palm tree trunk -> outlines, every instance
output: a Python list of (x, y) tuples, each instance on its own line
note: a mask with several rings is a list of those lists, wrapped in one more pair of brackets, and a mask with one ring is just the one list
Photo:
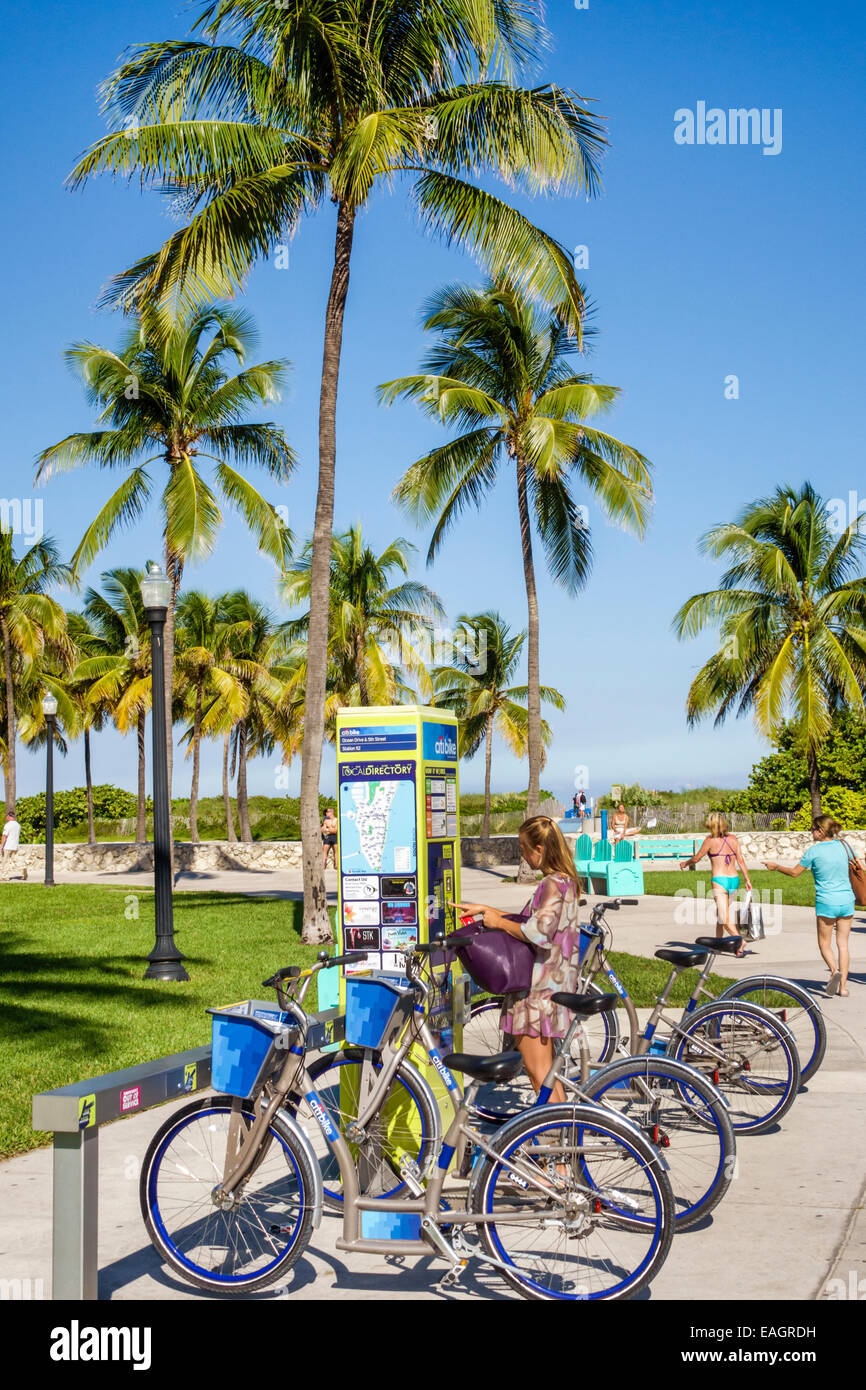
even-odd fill
[(10, 639), (5, 613), (0, 612), (0, 633), (2, 633), (5, 687), (6, 721), (6, 743), (7, 749), (4, 771), (5, 809), (7, 814), (15, 809), (16, 785), (15, 738), (16, 734), (14, 704), (14, 688), (12, 672), (12, 656)]
[(301, 821), (304, 904), (302, 940), (308, 943), (329, 942), (333, 940), (328, 912), (320, 838), (319, 789), (325, 713), (331, 547), (334, 506), (336, 454), (336, 411), (344, 313), (348, 289), (355, 209), (341, 202), (338, 208), (334, 262), (326, 315), (319, 415), (319, 474), (310, 570), (310, 599), (306, 696), (302, 760), (300, 817)]
[(85, 726), (84, 733), (84, 754), (88, 829), (88, 843), (92, 845), (96, 843), (93, 804), (90, 735), (90, 730)]
[(166, 573), (172, 584), (171, 600), (168, 606), (164, 631), (166, 742), (170, 848), (173, 874), (174, 870), (174, 839), (172, 825), (173, 729), (173, 689), (175, 638), (175, 610), (183, 572), (183, 559), (171, 552), (166, 543), (165, 550)]
[(252, 843), (252, 838), (249, 818), (247, 784), (247, 725), (245, 720), (240, 724), (238, 754), (237, 785), (237, 804), (242, 843)]
[(822, 815), (822, 802), (819, 771), (816, 753), (810, 746), (807, 751), (807, 761), (812, 812), (813, 818)]
[(485, 791), (484, 812), (482, 830), (482, 838), (487, 839), (490, 835), (490, 818), (492, 750), (493, 724), (493, 712), (491, 709), (487, 720), (485, 758)]
[(229, 754), (230, 732), (224, 735), (223, 762), (223, 795), (227, 827), (227, 839), (229, 843), (237, 843), (237, 836), (235, 830), (231, 803), (229, 783)]
[(202, 687), (200, 683), (196, 690), (196, 699), (193, 729), (193, 759), (189, 811), (190, 833), (191, 843), (198, 844), (199, 840), (197, 817), (201, 729)]
[(528, 674), (528, 740), (529, 782), (526, 811), (528, 818), (538, 813), (542, 751), (539, 662), (539, 616), (532, 550), (531, 531), (527, 492), (527, 465), (518, 455), (517, 462), (518, 500), (522, 550), (528, 613), (528, 643), (527, 652)]
[(366, 645), (363, 634), (359, 633), (355, 640), (355, 658), (358, 678), (360, 705), (365, 706), (370, 706), (369, 688), (367, 680), (365, 657)]
[(136, 842), (142, 844), (147, 842), (146, 821), (145, 751), (145, 716), (143, 712), (138, 715), (137, 726), (138, 760), (137, 826), (136, 833)]

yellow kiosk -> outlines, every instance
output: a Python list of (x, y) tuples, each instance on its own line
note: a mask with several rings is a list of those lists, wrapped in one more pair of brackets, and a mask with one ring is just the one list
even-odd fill
[[(402, 974), (403, 961), (399, 950), (455, 928), (454, 912), (449, 903), (460, 899), (459, 799), (456, 714), (440, 709), (405, 704), (401, 706), (343, 708), (338, 713), (336, 726), (339, 836), (339, 893), (338, 922), (340, 951), (363, 951), (365, 959), (347, 969)], [(430, 1022), (446, 1050), (460, 1047), (465, 995), (459, 966), (452, 967), (449, 983), (435, 1002)], [(341, 983), (341, 1004), (346, 989)]]

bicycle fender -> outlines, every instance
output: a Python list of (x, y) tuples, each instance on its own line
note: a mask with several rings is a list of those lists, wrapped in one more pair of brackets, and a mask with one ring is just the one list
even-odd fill
[(402, 1060), (401, 1068), (411, 1074), (413, 1082), (418, 1088), (427, 1091), (434, 1120), (434, 1131), (432, 1137), (434, 1155), (438, 1156), (442, 1142), (442, 1118), (438, 1101), (429, 1083), (418, 1068), (407, 1057)]
[(284, 1107), (278, 1112), (280, 1119), (291, 1132), (306, 1153), (313, 1176), (313, 1199), (314, 1205), (313, 1228), (318, 1229), (321, 1222), (324, 1205), (324, 1186), (321, 1170), (311, 1141), (293, 1113)]

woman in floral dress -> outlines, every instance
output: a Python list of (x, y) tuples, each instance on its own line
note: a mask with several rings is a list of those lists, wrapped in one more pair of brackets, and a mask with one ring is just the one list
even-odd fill
[[(538, 1092), (553, 1061), (553, 1038), (564, 1038), (574, 1018), (569, 1010), (551, 1001), (553, 992), (575, 992), (579, 965), (579, 934), (578, 911), (581, 887), (569, 849), (559, 827), (549, 817), (537, 816), (525, 821), (519, 831), (520, 852), (526, 862), (544, 875), (529, 903), (520, 915), (506, 914), (484, 904), (461, 904), (460, 912), (482, 914), (485, 928), (502, 930), (529, 943), (537, 950), (530, 991), (526, 998), (505, 995), (500, 1027), (513, 1036), (534, 1089)], [(562, 1101), (566, 1094), (558, 1081), (549, 1100)]]

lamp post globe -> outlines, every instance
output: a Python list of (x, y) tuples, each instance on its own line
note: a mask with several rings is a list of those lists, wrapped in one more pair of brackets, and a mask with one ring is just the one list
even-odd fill
[(42, 699), (42, 709), (46, 724), (46, 832), (44, 885), (55, 886), (53, 872), (54, 829), (53, 782), (53, 753), (56, 717), (58, 705), (56, 698), (49, 691)]
[(156, 937), (154, 946), (149, 955), (145, 978), (179, 982), (189, 980), (173, 935), (173, 904), (169, 797), (168, 788), (164, 640), (164, 627), (171, 596), (171, 581), (158, 564), (150, 562), (140, 584), (142, 602), (151, 631), (154, 837), (154, 873)]

